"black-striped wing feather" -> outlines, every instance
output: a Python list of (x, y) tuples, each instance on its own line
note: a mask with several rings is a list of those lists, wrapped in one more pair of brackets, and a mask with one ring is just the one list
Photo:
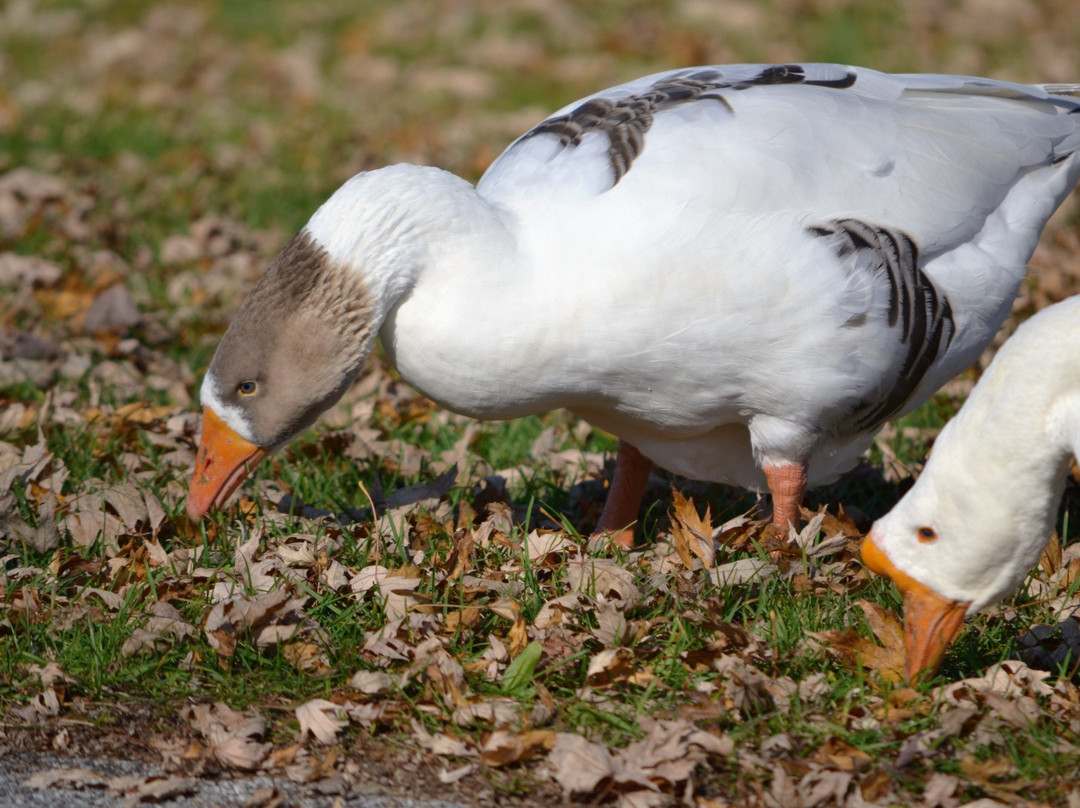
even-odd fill
[(831, 240), (838, 256), (856, 271), (868, 272), (888, 285), (889, 293), (887, 320), (889, 327), (897, 330), (897, 338), (905, 349), (903, 362), (893, 382), (881, 395), (859, 403), (850, 417), (858, 431), (875, 429), (903, 408), (936, 360), (947, 350), (955, 330), (951, 304), (920, 267), (918, 246), (910, 236), (897, 230), (875, 226), (857, 219), (845, 218), (811, 228), (810, 233)]
[(763, 68), (757, 75), (742, 79), (727, 79), (722, 71), (710, 68), (657, 81), (646, 92), (617, 99), (598, 97), (587, 100), (569, 112), (546, 120), (525, 134), (521, 140), (543, 135), (554, 135), (565, 148), (579, 145), (583, 136), (591, 132), (602, 133), (610, 140), (608, 152), (615, 184), (623, 177), (644, 148), (646, 134), (652, 126), (657, 112), (695, 101), (714, 101), (733, 111), (722, 92), (747, 90), (752, 87), (785, 84), (809, 84), (844, 89), (852, 86), (856, 80), (855, 72), (848, 72), (837, 78), (809, 79), (801, 65), (777, 65)]

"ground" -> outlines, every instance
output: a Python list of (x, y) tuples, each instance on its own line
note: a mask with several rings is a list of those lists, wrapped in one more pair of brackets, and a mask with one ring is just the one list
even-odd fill
[[(161, 767), (173, 780), (273, 776), (327, 793), (410, 795), (488, 805), (846, 805), (1077, 804), (1080, 733), (1075, 670), (1078, 657), (1076, 485), (1071, 483), (1048, 551), (1019, 594), (971, 622), (934, 679), (911, 688), (899, 680), (899, 601), (891, 585), (868, 575), (856, 555), (863, 532), (913, 481), (940, 427), (956, 410), (994, 350), (921, 410), (885, 428), (865, 462), (838, 485), (812, 493), (798, 542), (785, 544), (764, 525), (769, 505), (746, 493), (654, 474), (634, 553), (588, 545), (608, 481), (614, 439), (563, 414), (483, 425), (443, 412), (401, 383), (381, 357), (318, 427), (268, 461), (232, 507), (196, 526), (183, 513), (198, 426), (197, 386), (225, 325), (269, 260), (334, 188), (358, 170), (405, 160), (442, 166), (473, 181), (512, 138), (558, 107), (597, 88), (672, 66), (740, 61), (836, 60), (888, 70), (950, 72), (1043, 82), (1080, 81), (1080, 19), (1069, 0), (931, 2), (609, 2), (449, 3), (409, 0), (152, 4), (107, 0), (93, 3), (12, 3), (0, 10), (0, 760), (37, 750), (75, 759), (113, 756)], [(1080, 289), (1080, 231), (1075, 193), (1048, 227), (1000, 344), (1023, 317)], [(117, 784), (119, 799), (180, 799), (150, 792), (154, 782)]]

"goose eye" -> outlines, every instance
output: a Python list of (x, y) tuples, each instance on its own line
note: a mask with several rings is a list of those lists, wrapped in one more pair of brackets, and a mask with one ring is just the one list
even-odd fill
[(250, 396), (255, 395), (258, 391), (258, 384), (254, 381), (243, 381), (237, 387), (237, 393), (242, 396)]
[(917, 529), (918, 540), (923, 543), (931, 543), (936, 541), (938, 537), (936, 531), (931, 527), (927, 526), (923, 526)]

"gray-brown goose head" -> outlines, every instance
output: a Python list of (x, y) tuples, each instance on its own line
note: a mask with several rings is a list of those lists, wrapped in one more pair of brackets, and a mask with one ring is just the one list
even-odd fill
[[(203, 433), (188, 497), (188, 515), (198, 521), (210, 507), (222, 504), (265, 455), (291, 440), (334, 404), (360, 372), (389, 311), (413, 291), (421, 275), (441, 258), (453, 270), (485, 259), (493, 264), (505, 258), (507, 239), (502, 220), (468, 182), (440, 169), (398, 164), (357, 175), (346, 182), (315, 213), (300, 233), (282, 250), (246, 298), (215, 353), (202, 386)], [(468, 288), (454, 274), (456, 288)]]
[(362, 276), (331, 257), (305, 227), (281, 252), (246, 298), (216, 352), (202, 384), (203, 432), (187, 503), (188, 516), (197, 521), (213, 506), (220, 506), (266, 454), (295, 437), (337, 401), (360, 371), (372, 345), (377, 324), (373, 319), (374, 300)]

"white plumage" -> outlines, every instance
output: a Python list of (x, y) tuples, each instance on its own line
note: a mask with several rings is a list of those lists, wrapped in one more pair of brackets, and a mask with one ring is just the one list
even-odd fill
[[(851, 466), (884, 421), (916, 406), (978, 356), (1010, 309), (1042, 226), (1080, 178), (1080, 104), (1036, 86), (948, 76), (898, 76), (834, 65), (737, 65), (678, 70), (638, 79), (568, 105), (513, 143), (475, 187), (438, 169), (399, 165), (354, 176), (320, 208), (300, 235), (311, 247), (284, 252), (251, 296), (268, 302), (285, 275), (316, 253), (362, 298), (368, 329), (323, 338), (338, 377), (317, 389), (339, 391), (360, 370), (376, 330), (404, 379), (444, 406), (479, 418), (509, 418), (563, 406), (621, 437), (620, 469), (600, 528), (615, 531), (634, 519), (649, 464), (632, 450), (684, 476), (773, 489), (780, 524), (794, 519), (804, 483), (827, 483)], [(292, 393), (313, 386), (309, 371), (287, 373), (290, 394), (277, 399), (265, 384), (255, 398), (233, 396), (237, 382), (265, 371), (265, 365), (245, 364), (253, 337), (274, 341), (247, 321), (258, 316), (277, 329), (262, 304), (245, 304), (206, 376), (204, 400), (247, 413), (223, 418), (233, 432), (256, 446), (278, 446), (312, 421), (320, 408)], [(258, 359), (272, 367), (299, 364), (293, 349)], [(277, 306), (284, 316), (311, 307), (285, 294)], [(206, 505), (221, 499), (219, 489), (201, 496)], [(330, 327), (344, 315), (323, 309)]]
[(906, 598), (909, 676), (934, 666), (961, 625), (962, 619), (1013, 592), (1035, 564), (1052, 533), (1070, 459), (1080, 453), (1080, 297), (1073, 297), (1043, 311), (1022, 325), (999, 352), (956, 417), (942, 430), (920, 478), (893, 510), (876, 522), (864, 546), (864, 555), (872, 567), (896, 580)]

